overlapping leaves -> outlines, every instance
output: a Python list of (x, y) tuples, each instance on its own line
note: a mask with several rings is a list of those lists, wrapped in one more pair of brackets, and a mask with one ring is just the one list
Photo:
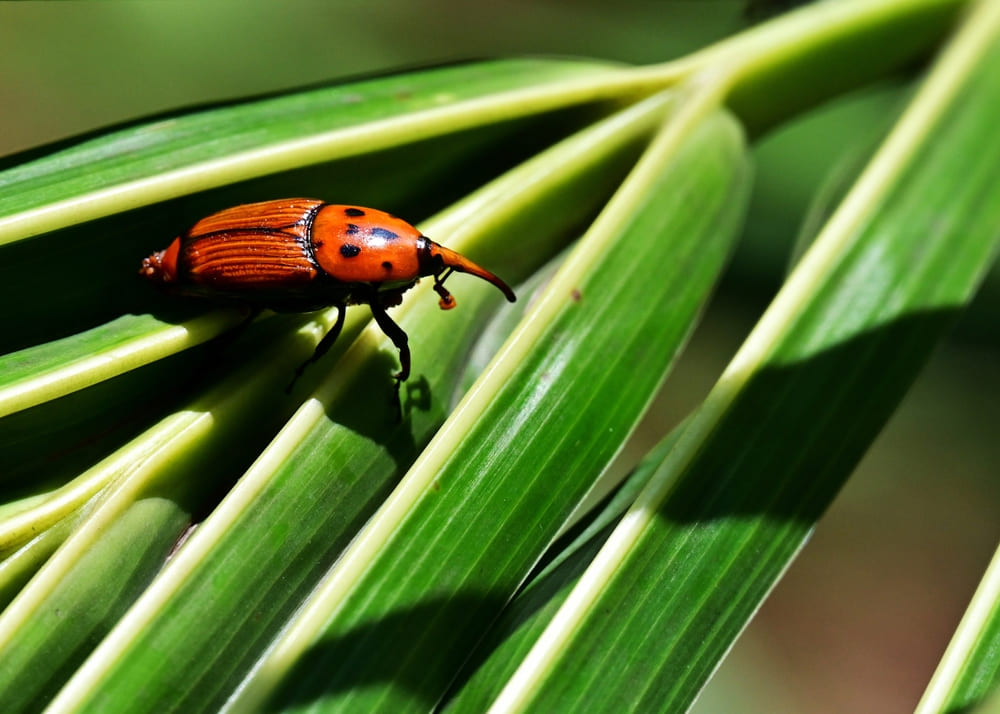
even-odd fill
[[(998, 157), (986, 107), (996, 100), (997, 12), (985, 5), (955, 42), (905, 121), (821, 237), (705, 405), (641, 471), (652, 479), (616, 529), (574, 552), (572, 569), (553, 565), (501, 614), (627, 436), (689, 333), (735, 238), (749, 179), (739, 125), (719, 106), (728, 100), (754, 131), (807, 103), (926, 52), (960, 3), (941, 0), (823, 3), (672, 65), (643, 69), (543, 60), (490, 62), (375, 79), (171, 118), (122, 130), (5, 172), (0, 273), (12, 290), (22, 289), (37, 258), (74, 247), (80, 259), (56, 269), (64, 291), (44, 297), (11, 323), (2, 365), (0, 444), (12, 465), (0, 484), (10, 503), (0, 509), (0, 592), (11, 602), (0, 616), (0, 683), (5, 711), (32, 710), (53, 699), (55, 710), (213, 709), (418, 710), (448, 698), (452, 707), (551, 710), (574, 702), (611, 711), (634, 706), (681, 708), (694, 696), (900, 396), (949, 316), (964, 304), (991, 257), (999, 218), (990, 192)], [(389, 396), (395, 351), (355, 310), (339, 344), (289, 397), (286, 375), (313, 347), (332, 317), (261, 319), (227, 341), (210, 340), (243, 318), (237, 313), (202, 314), (154, 297), (133, 275), (139, 258), (170, 238), (162, 234), (223, 205), (289, 194), (325, 196), (425, 219), (420, 228), (512, 280), (526, 279), (575, 235), (584, 234), (478, 381), (465, 394), (459, 380), (478, 329), (498, 304), (490, 286), (452, 281), (461, 309), (439, 315), (425, 285), (395, 315), (412, 338), (415, 370), (397, 423)], [(872, 60), (856, 70), (842, 60), (852, 46)], [(175, 556), (175, 544), (192, 520), (201, 524)], [(489, 649), (473, 649), (499, 615)], [(765, 107), (751, 99), (762, 86), (775, 101)], [(891, 51), (869, 52), (895, 36)]]

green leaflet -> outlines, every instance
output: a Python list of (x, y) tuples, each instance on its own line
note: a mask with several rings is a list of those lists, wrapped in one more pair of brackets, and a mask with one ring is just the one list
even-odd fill
[[(510, 119), (501, 102), (488, 99), (506, 92), (544, 87), (571, 79), (592, 78), (615, 70), (599, 63), (545, 60), (496, 60), (393, 75), (221, 107), (126, 128), (0, 173), (0, 244), (116, 212), (260, 176), (417, 141), (439, 134)], [(608, 97), (586, 90), (569, 99), (562, 93), (534, 104), (522, 102), (519, 116)]]

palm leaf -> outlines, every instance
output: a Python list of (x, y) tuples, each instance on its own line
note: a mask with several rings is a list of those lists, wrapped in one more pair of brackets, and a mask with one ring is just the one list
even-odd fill
[[(991, 262), (999, 215), (987, 189), (996, 179), (996, 142), (987, 120), (996, 95), (997, 11), (984, 2), (940, 58), (909, 111), (821, 233), (712, 395), (654, 454), (568, 551), (559, 538), (635, 426), (694, 326), (738, 234), (750, 182), (744, 140), (829, 96), (889, 73), (935, 50), (963, 2), (943, 0), (817, 3), (672, 63), (642, 68), (563, 60), (502, 60), (410, 72), (183, 113), (96, 136), (0, 171), (0, 281), (11, 296), (28, 292), (43, 258), (73, 254), (53, 267), (53, 290), (11, 318), (0, 363), (0, 449), (11, 468), (0, 478), (0, 593), (9, 603), (0, 616), (0, 689), (5, 711), (179, 709), (419, 710), (446, 700), (457, 709), (649, 708), (683, 709), (692, 701), (913, 379), (918, 367)], [(151, 294), (134, 276), (139, 260), (210, 209), (282, 195), (312, 195), (371, 205), (422, 220), (420, 229), (511, 280), (524, 282), (556, 256), (556, 272), (518, 312), (503, 311), (476, 354), (496, 353), (477, 380), (463, 371), (498, 301), (490, 286), (453, 281), (461, 309), (441, 316), (423, 285), (393, 314), (410, 336), (416, 374), (403, 392), (404, 420), (396, 422), (390, 397), (394, 348), (356, 309), (336, 347), (288, 397), (283, 386), (331, 323), (329, 312), (297, 319), (269, 316), (217, 340), (244, 317), (237, 311), (204, 313)]]

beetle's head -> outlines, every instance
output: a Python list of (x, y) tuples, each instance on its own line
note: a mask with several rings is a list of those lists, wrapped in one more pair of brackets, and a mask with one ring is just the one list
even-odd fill
[(455, 300), (444, 287), (443, 282), (453, 271), (461, 272), (477, 276), (489, 282), (502, 291), (508, 301), (514, 302), (516, 297), (512, 289), (499, 277), (476, 264), (462, 255), (431, 240), (422, 235), (417, 241), (420, 276), (433, 276), (435, 280), (434, 288), (441, 297), (439, 304), (442, 309), (450, 309), (455, 306)]

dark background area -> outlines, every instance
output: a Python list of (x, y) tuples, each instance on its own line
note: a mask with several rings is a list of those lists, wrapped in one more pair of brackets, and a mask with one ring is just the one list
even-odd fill
[[(936, 356), (700, 700), (698, 712), (851, 711), (905, 712), (914, 707), (996, 546), (1000, 530), (996, 515), (1000, 492), (997, 482), (1000, 367), (996, 358), (995, 279), (977, 308)], [(747, 3), (734, 1), (498, 2), (486, 4), (390, 0), (383, 2), (186, 3), (0, 3), (0, 104), (3, 108), (0, 156), (110, 124), (166, 110), (386, 70), (469, 58), (516, 55), (582, 55), (635, 63), (657, 62), (690, 52), (749, 25)], [(817, 191), (857, 151), (865, 151), (905, 100), (913, 79), (904, 77), (838, 100), (761, 138), (755, 146), (756, 182), (745, 238), (701, 328), (657, 403), (651, 422), (677, 421), (706, 393), (783, 279), (794, 243)], [(654, 429), (641, 429), (633, 454), (649, 445)]]

